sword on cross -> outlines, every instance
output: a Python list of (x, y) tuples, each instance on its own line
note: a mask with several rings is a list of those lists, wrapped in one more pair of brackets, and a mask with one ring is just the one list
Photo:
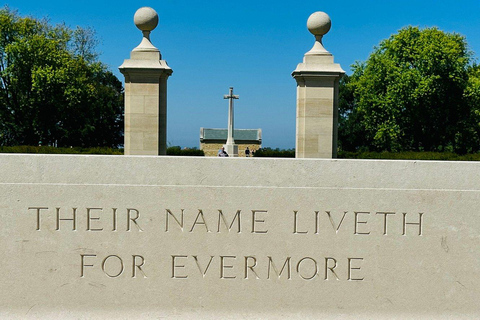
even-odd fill
[(235, 99), (239, 99), (239, 95), (234, 95), (233, 92), (233, 87), (230, 87), (229, 93), (228, 95), (224, 95), (224, 99), (229, 99), (228, 126), (228, 136), (226, 144), (231, 145), (235, 144), (234, 137), (233, 138), (234, 126), (234, 119), (233, 100)]

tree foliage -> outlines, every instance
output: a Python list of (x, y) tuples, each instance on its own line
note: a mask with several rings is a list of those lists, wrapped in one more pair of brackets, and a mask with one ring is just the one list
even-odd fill
[(122, 83), (98, 60), (94, 49), (96, 42), (93, 30), (78, 28), (73, 30), (64, 25), (51, 26), (48, 21), (27, 17), (21, 17), (15, 12), (6, 7), (0, 10), (0, 145), (47, 145), (91, 147), (98, 146), (117, 146), (122, 143), (123, 120)]
[(480, 69), (472, 64), (472, 55), (469, 51), (464, 37), (454, 33), (446, 33), (435, 28), (406, 27), (388, 39), (382, 41), (365, 62), (353, 64), (353, 75), (342, 80), (340, 91), (340, 103), (339, 138), (342, 149), (349, 151), (361, 150), (384, 151), (440, 151), (449, 150), (462, 153), (478, 151), (480, 147), (479, 105), (480, 89)]

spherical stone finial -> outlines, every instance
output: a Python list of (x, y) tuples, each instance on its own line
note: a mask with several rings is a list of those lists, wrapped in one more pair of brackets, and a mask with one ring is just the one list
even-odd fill
[(307, 21), (307, 27), (308, 29), (313, 35), (318, 36), (322, 36), (329, 32), (329, 31), (331, 27), (331, 21), (330, 17), (326, 13), (319, 11), (310, 15), (310, 16)]
[(135, 12), (134, 18), (134, 22), (138, 29), (142, 31), (151, 31), (155, 29), (158, 24), (159, 19), (158, 16), (157, 12), (152, 8), (148, 7), (143, 7), (139, 9)]

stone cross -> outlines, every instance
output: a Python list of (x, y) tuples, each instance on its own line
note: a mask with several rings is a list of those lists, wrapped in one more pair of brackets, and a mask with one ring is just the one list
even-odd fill
[(228, 95), (224, 95), (224, 99), (229, 99), (228, 126), (228, 136), (226, 144), (229, 145), (234, 145), (235, 143), (233, 135), (234, 129), (234, 119), (233, 100), (235, 99), (239, 99), (239, 95), (234, 95), (233, 92), (233, 87), (230, 87), (230, 90)]

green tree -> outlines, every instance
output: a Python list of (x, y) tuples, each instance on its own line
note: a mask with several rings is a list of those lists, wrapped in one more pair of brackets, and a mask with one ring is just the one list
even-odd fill
[(41, 143), (47, 145), (92, 147), (99, 146), (115, 147), (122, 143), (123, 119), (122, 84), (104, 65), (97, 60), (97, 54), (93, 51), (96, 44), (93, 30), (77, 28), (73, 30), (63, 25), (52, 26), (47, 21), (26, 17), (21, 17), (15, 12), (6, 7), (0, 10), (0, 145), (37, 145)]
[(360, 120), (360, 114), (355, 107), (354, 87), (351, 83), (351, 76), (345, 75), (340, 79), (339, 92), (339, 132), (338, 130), (339, 138), (339, 148), (342, 150), (348, 150), (353, 151), (359, 149), (363, 151), (364, 147), (370, 142), (366, 138), (366, 134), (364, 129)]
[[(468, 135), (471, 138), (467, 142), (463, 141), (458, 141), (459, 145), (461, 142), (466, 144), (464, 148), (468, 151), (478, 151), (480, 148), (480, 68), (478, 65), (474, 65), (468, 69), (468, 81), (467, 86), (464, 92), (464, 98), (468, 106), (470, 106), (469, 113), (469, 122), (466, 128)], [(474, 148), (470, 145), (477, 146)]]
[(479, 143), (478, 104), (478, 85), (473, 82), (475, 72), (478, 81), (478, 68), (472, 67), (472, 54), (468, 51), (465, 37), (454, 33), (446, 33), (435, 28), (406, 27), (380, 43), (365, 62), (353, 64), (353, 74), (342, 83), (340, 105), (339, 135), (342, 149), (350, 151), (358, 150), (387, 151), (435, 151), (452, 150), (458, 152), (470, 152), (479, 150)]

